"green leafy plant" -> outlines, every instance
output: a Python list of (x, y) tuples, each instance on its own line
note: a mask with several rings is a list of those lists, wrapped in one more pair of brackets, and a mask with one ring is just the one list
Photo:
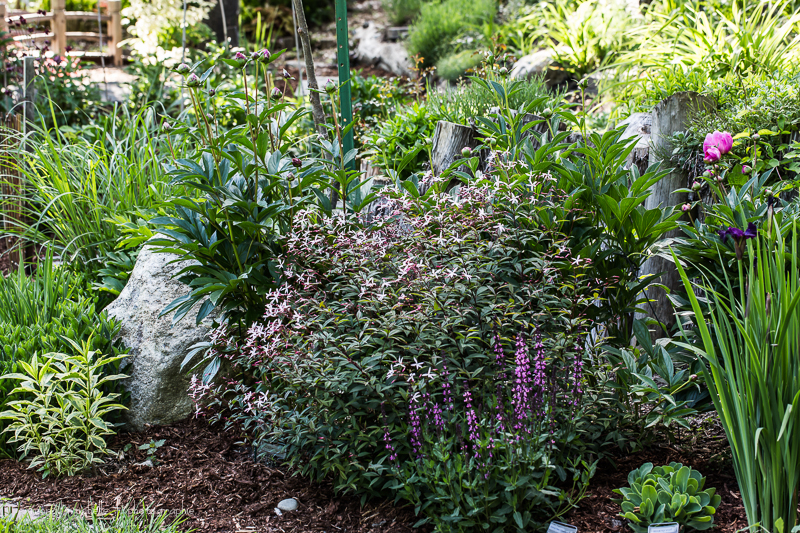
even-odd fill
[(781, 70), (793, 72), (797, 67), (797, 55), (800, 44), (800, 37), (796, 32), (796, 25), (800, 19), (800, 14), (784, 15), (790, 1), (772, 2), (761, 0), (757, 2), (730, 3), (730, 13), (716, 6), (699, 6), (685, 5), (674, 12), (653, 12), (653, 22), (638, 31), (645, 37), (642, 46), (621, 57), (621, 63), (634, 64), (647, 68), (664, 69), (666, 65), (680, 65), (685, 69), (695, 69), (701, 64), (711, 77), (724, 76), (729, 73), (744, 75), (770, 74)]
[(634, 341), (631, 346), (620, 347), (606, 346), (604, 355), (614, 368), (614, 380), (607, 385), (615, 390), (618, 409), (627, 413), (627, 417), (639, 426), (639, 439), (644, 440), (655, 438), (652, 428), (667, 431), (670, 438), (674, 440), (673, 426), (690, 427), (687, 417), (696, 413), (695, 407), (704, 401), (708, 402), (708, 393), (701, 389), (698, 374), (702, 374), (702, 365), (696, 358), (688, 356), (673, 343), (654, 343), (644, 320), (635, 320), (633, 324)]
[[(196, 159), (178, 159), (168, 167), (172, 182), (184, 185), (193, 195), (172, 198), (168, 203), (171, 215), (154, 218), (151, 222), (159, 226), (160, 235), (151, 242), (165, 252), (174, 252), (195, 262), (182, 270), (181, 277), (190, 287), (190, 292), (171, 303), (163, 312), (175, 312), (174, 319), (179, 320), (198, 304), (197, 323), (218, 307), (222, 319), (246, 325), (254, 321), (264, 304), (264, 293), (275, 285), (272, 272), (278, 252), (277, 235), (288, 230), (295, 212), (299, 211), (315, 199), (310, 189), (318, 183), (319, 169), (309, 164), (296, 165), (288, 151), (291, 145), (286, 135), (291, 126), (309, 112), (283, 101), (283, 96), (278, 88), (268, 88), (266, 95), (259, 95), (260, 74), (266, 75), (266, 67), (280, 55), (263, 51), (259, 59), (222, 59), (240, 70), (246, 80), (248, 67), (253, 67), (253, 88), (243, 91), (221, 92), (228, 102), (219, 110), (213, 97), (217, 90), (207, 85), (213, 66), (200, 77), (186, 70), (188, 88), (195, 110), (196, 123), (173, 128), (167, 135), (176, 135), (178, 143), (193, 142), (200, 146)], [(227, 107), (243, 107), (248, 115), (247, 122), (228, 129), (218, 129), (215, 117)]]
[[(499, 106), (498, 98), (492, 86), (477, 82), (473, 78), (471, 83), (463, 83), (456, 87), (442, 91), (431, 91), (428, 97), (428, 106), (433, 114), (451, 122), (465, 125), (478, 116), (488, 116), (491, 108)], [(545, 108), (556, 109), (563, 100), (563, 93), (550, 91), (541, 76), (534, 76), (528, 79), (508, 81), (506, 92), (509, 107), (516, 110), (524, 107), (526, 112), (539, 115)], [(490, 68), (481, 78), (489, 82), (504, 83), (504, 77), (500, 75), (497, 68)]]
[(73, 475), (102, 462), (102, 457), (108, 454), (104, 436), (115, 434), (111, 425), (104, 421), (112, 412), (125, 408), (114, 401), (121, 396), (117, 393), (105, 394), (102, 389), (104, 384), (127, 377), (123, 375), (104, 375), (103, 370), (122, 359), (124, 355), (106, 356), (89, 350), (87, 343), (81, 346), (71, 341), (75, 354), (50, 353), (44, 356), (34, 355), (29, 362), (18, 361), (20, 372), (0, 376), (1, 380), (15, 380), (19, 382), (10, 393), (5, 412), (0, 413), (0, 419), (11, 420), (5, 432), (10, 433), (9, 443), (19, 442), (18, 450), (23, 456), (31, 459), (29, 468), (37, 468), (45, 475)]
[[(0, 374), (20, 372), (19, 362), (28, 362), (33, 355), (51, 352), (72, 353), (75, 347), (64, 339), (90, 343), (90, 348), (103, 353), (118, 354), (122, 351), (121, 343), (114, 340), (120, 326), (101, 311), (97, 292), (90, 288), (85, 276), (53, 263), (53, 249), (36, 265), (24, 265), (0, 280)], [(0, 411), (4, 410), (14, 381), (0, 378)], [(5, 444), (5, 439), (8, 434), (1, 431), (5, 426), (5, 421), (0, 421), (0, 454), (14, 456), (14, 449)], [(103, 387), (106, 393), (119, 392), (116, 382), (109, 382)], [(117, 370), (118, 364), (107, 370), (114, 374)], [(30, 276), (25, 271), (26, 267), (34, 270)]]
[(535, 33), (552, 48), (555, 60), (576, 78), (580, 79), (600, 68), (609, 65), (616, 56), (632, 47), (630, 32), (637, 24), (628, 11), (625, 2), (616, 0), (600, 2), (592, 0), (582, 0), (575, 2), (543, 2), (537, 5), (531, 14), (527, 15)]
[(105, 267), (123, 233), (113, 219), (120, 221), (138, 220), (140, 213), (153, 209), (168, 197), (171, 187), (161, 167), (161, 161), (173, 150), (180, 154), (182, 148), (169, 146), (165, 139), (159, 139), (155, 112), (151, 107), (132, 114), (122, 110), (120, 117), (98, 122), (80, 131), (65, 129), (46, 131), (42, 129), (33, 132), (27, 144), (33, 148), (30, 154), (20, 147), (16, 152), (3, 154), (3, 159), (21, 173), (28, 198), (21, 198), (27, 207), (21, 220), (11, 221), (7, 232), (28, 241), (53, 248), (71, 267), (93, 273)]
[(704, 310), (694, 289), (702, 290), (707, 299), (709, 321), (697, 319), (701, 346), (686, 345), (707, 363), (705, 378), (731, 448), (734, 467), (749, 525), (787, 532), (795, 528), (800, 480), (800, 443), (795, 432), (800, 423), (800, 314), (800, 270), (798, 263), (797, 223), (793, 221), (791, 233), (785, 237), (776, 218), (767, 217), (766, 226), (755, 239), (740, 238), (737, 247), (746, 247), (746, 261), (736, 260), (738, 276), (725, 270), (719, 278), (710, 273), (693, 284), (677, 256), (672, 252), (695, 316), (702, 317)]
[(705, 479), (700, 473), (687, 466), (673, 462), (666, 466), (654, 467), (652, 463), (646, 463), (629, 474), (628, 479), (629, 487), (613, 490), (623, 498), (615, 501), (620, 504), (622, 511), (619, 516), (628, 520), (628, 525), (637, 533), (646, 533), (650, 524), (669, 522), (675, 522), (692, 530), (700, 531), (710, 529), (713, 525), (713, 519), (721, 499), (714, 488), (704, 489)]
[(398, 25), (410, 22), (414, 17), (418, 15), (424, 0), (383, 0), (382, 3), (389, 17), (391, 22)]
[(93, 84), (87, 79), (79, 59), (57, 57), (42, 62), (35, 82), (37, 90), (47, 98), (37, 99), (37, 111), (40, 116), (40, 120), (49, 128), (56, 126), (71, 126), (89, 123), (100, 111), (101, 93), (98, 85)]
[(150, 442), (138, 446), (139, 451), (140, 450), (146, 451), (148, 455), (146, 460), (150, 461), (154, 466), (161, 462), (157, 459), (156, 454), (159, 448), (164, 445), (165, 441), (164, 439), (157, 440), (151, 439)]
[(429, 155), (431, 148), (432, 139), (439, 116), (430, 110), (430, 106), (414, 103), (403, 108), (394, 116), (387, 120), (375, 131), (368, 136), (365, 141), (365, 147), (376, 155), (372, 160), (372, 164), (398, 177), (404, 179), (417, 172), (421, 172), (424, 168), (424, 164), (430, 160)]
[[(536, 210), (529, 202), (514, 207), (506, 199), (516, 194), (529, 195), (524, 183), (493, 193), (489, 188), (464, 186), (460, 200), (440, 190), (424, 197), (399, 196), (392, 212), (402, 211), (411, 231), (401, 232), (389, 219), (366, 228), (352, 218), (334, 217), (319, 225), (305, 217), (288, 237), (284, 285), (273, 290), (262, 321), (251, 326), (246, 339), (237, 340), (235, 328), (226, 328), (214, 334), (212, 357), (230, 359), (236, 378), (219, 385), (194, 380), (194, 399), (224, 408), (227, 423), (239, 424), (259, 441), (283, 447), (289, 460), (314, 479), (331, 479), (338, 490), (354, 491), (364, 497), (393, 491), (416, 506), (421, 518), (454, 531), (465, 531), (484, 519), (508, 531), (520, 531), (567, 511), (582, 496), (593, 471), (593, 462), (582, 453), (595, 432), (589, 409), (593, 392), (586, 389), (580, 361), (592, 359), (583, 340), (589, 324), (578, 317), (592, 303), (584, 267), (555, 259), (562, 235), (543, 232), (527, 218)], [(547, 377), (528, 385), (543, 401), (535, 408), (514, 391), (514, 369), (533, 368), (533, 352)], [(476, 425), (466, 406), (470, 394), (483, 408), (479, 434), (467, 429)], [(564, 290), (556, 297), (555, 280), (540, 274), (544, 265), (556, 266)], [(439, 423), (429, 413), (441, 409)], [(462, 444), (469, 446), (469, 457), (463, 457)], [(531, 467), (530, 472), (519, 469), (520, 462)], [(442, 491), (459, 486), (451, 495)]]
[(437, 64), (439, 60), (455, 50), (456, 46), (455, 42), (458, 37), (494, 18), (497, 10), (496, 0), (438, 0), (422, 4), (419, 15), (409, 29), (408, 48), (411, 55), (419, 54), (423, 59), (424, 66), (429, 67)]

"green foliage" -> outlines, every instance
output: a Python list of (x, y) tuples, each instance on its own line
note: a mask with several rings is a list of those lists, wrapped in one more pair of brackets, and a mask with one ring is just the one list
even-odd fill
[(502, 104), (516, 110), (524, 107), (528, 113), (539, 114), (546, 108), (556, 109), (563, 99), (563, 93), (550, 91), (541, 76), (534, 76), (528, 79), (505, 82), (503, 77), (493, 68), (482, 78), (492, 83), (504, 83), (508, 84), (507, 101), (500, 101), (493, 87), (480, 82), (462, 83), (458, 87), (441, 91), (430, 91), (428, 98), (428, 106), (435, 115), (451, 122), (467, 125), (469, 120), (481, 116), (488, 116), (491, 108)]
[(470, 70), (476, 67), (480, 64), (482, 59), (481, 55), (478, 51), (469, 49), (448, 54), (440, 59), (437, 64), (437, 74), (443, 79), (453, 82), (459, 79)]
[(19, 170), (28, 193), (26, 211), (27, 221), (17, 222), (8, 231), (28, 241), (53, 248), (71, 267), (93, 273), (103, 268), (114, 252), (122, 233), (116, 222), (136, 221), (143, 212), (153, 210), (165, 200), (171, 189), (161, 167), (161, 162), (172, 149), (164, 139), (158, 139), (155, 112), (149, 108), (132, 115), (123, 111), (119, 118), (112, 117), (79, 130), (36, 131), (28, 142), (33, 151), (29, 153), (21, 149), (6, 155), (4, 159)]
[(68, 125), (72, 126), (86, 124), (98, 115), (101, 95), (99, 87), (89, 82), (85, 75), (80, 60), (65, 58), (56, 63), (54, 59), (45, 60), (41, 68), (40, 75), (36, 77), (35, 82), (36, 89), (40, 95), (46, 95), (46, 97), (37, 99), (37, 111), (42, 122), (49, 128)]
[(5, 412), (0, 413), (0, 419), (11, 420), (5, 432), (10, 434), (9, 443), (20, 443), (18, 449), (23, 459), (31, 458), (29, 469), (38, 467), (45, 475), (74, 475), (102, 462), (103, 456), (109, 453), (103, 436), (115, 434), (109, 424), (103, 420), (124, 407), (114, 401), (121, 396), (115, 393), (105, 394), (102, 389), (104, 384), (127, 377), (123, 375), (103, 375), (103, 369), (112, 366), (125, 356), (105, 356), (89, 350), (88, 343), (81, 346), (71, 341), (74, 351), (71, 355), (56, 353), (32, 356), (29, 363), (19, 361), (19, 371), (1, 376), (0, 380), (15, 380), (19, 382), (9, 394)]
[[(207, 98), (213, 65), (201, 77), (191, 74), (198, 82), (187, 88), (195, 107), (195, 124), (186, 123), (174, 128), (168, 137), (175, 144), (192, 143), (199, 147), (193, 159), (177, 159), (167, 166), (172, 182), (183, 185), (190, 194), (168, 200), (169, 215), (151, 219), (161, 234), (150, 243), (194, 262), (181, 271), (180, 278), (190, 286), (190, 292), (172, 302), (162, 313), (175, 312), (174, 321), (179, 320), (200, 303), (195, 320), (199, 323), (217, 307), (220, 312), (219, 320), (247, 326), (258, 318), (266, 302), (265, 293), (275, 286), (274, 269), (280, 250), (277, 236), (291, 228), (293, 216), (316, 200), (312, 189), (317, 187), (321, 170), (318, 166), (297, 160), (301, 166), (294, 165), (289, 149), (293, 146), (286, 132), (309, 111), (272, 96), (268, 83), (266, 94), (260, 94), (259, 83), (262, 74), (266, 79), (266, 67), (281, 54), (272, 54), (266, 62), (251, 60), (243, 64), (241, 74), (246, 78), (249, 67), (253, 69), (253, 86), (242, 91), (219, 90), (219, 96), (226, 103), (218, 110), (224, 113), (227, 107), (247, 110), (247, 122), (227, 129), (218, 128), (216, 122), (217, 100)], [(238, 68), (238, 60), (222, 59), (225, 63)], [(208, 105), (215, 113), (205, 113)], [(356, 154), (345, 154), (350, 161)], [(318, 189), (317, 194), (324, 199), (324, 194)], [(332, 161), (340, 160), (338, 152)]]
[(716, 7), (683, 5), (674, 12), (652, 12), (653, 22), (641, 28), (642, 46), (621, 58), (621, 62), (630, 65), (636, 64), (640, 68), (653, 68), (657, 71), (671, 68), (676, 64), (685, 71), (698, 70), (706, 71), (710, 77), (723, 77), (729, 73), (740, 75), (768, 75), (781, 70), (792, 72), (797, 68), (798, 52), (800, 45), (800, 35), (796, 34), (795, 26), (800, 19), (800, 14), (796, 13), (787, 18), (784, 14), (788, 2), (770, 2), (762, 0), (757, 2), (747, 2), (741, 7), (739, 2), (730, 2), (730, 12)]
[(609, 65), (617, 55), (633, 47), (629, 31), (638, 24), (628, 12), (626, 2), (622, 0), (610, 0), (598, 2), (594, 0), (580, 0), (575, 2), (541, 2), (535, 6), (530, 14), (523, 18), (517, 23), (530, 25), (530, 32), (553, 49), (554, 59), (576, 78), (580, 79), (600, 68)]
[(402, 25), (411, 21), (419, 12), (425, 0), (383, 0), (382, 4), (389, 17), (390, 22), (397, 25)]
[[(604, 355), (614, 369), (615, 378), (608, 386), (615, 391), (616, 407), (620, 417), (630, 419), (637, 428), (639, 441), (652, 441), (657, 435), (651, 429), (666, 430), (672, 439), (672, 426), (690, 427), (686, 418), (696, 413), (695, 406), (704, 401), (708, 402), (708, 392), (700, 389), (697, 374), (702, 374), (702, 364), (695, 358), (686, 356), (685, 352), (671, 342), (654, 343), (644, 320), (635, 320), (633, 324), (633, 338), (631, 346), (620, 347), (606, 346)], [(679, 362), (683, 368), (675, 367)]]
[[(259, 440), (284, 447), (288, 460), (314, 479), (331, 479), (335, 488), (367, 496), (391, 492), (411, 502), (425, 519), (453, 531), (466, 531), (482, 519), (506, 531), (522, 531), (568, 510), (583, 494), (594, 467), (581, 453), (599, 434), (591, 419), (592, 392), (587, 391), (577, 360), (591, 361), (593, 351), (583, 340), (590, 324), (579, 317), (592, 298), (592, 281), (582, 263), (575, 265), (556, 257), (566, 238), (555, 231), (542, 231), (536, 223), (536, 207), (530, 203), (515, 205), (508, 198), (534, 194), (524, 182), (495, 191), (483, 187), (464, 189), (461, 200), (440, 191), (422, 198), (401, 197), (393, 209), (401, 212), (410, 230), (400, 232), (390, 220), (367, 228), (339, 217), (322, 226), (307, 218), (289, 235), (282, 287), (272, 292), (265, 318), (239, 343), (224, 334), (215, 334), (215, 357), (231, 358), (237, 386), (219, 385), (215, 399), (226, 409), (228, 424), (240, 423)], [(530, 384), (542, 400), (535, 406), (513, 399), (514, 368), (530, 357), (518, 347), (527, 340), (547, 370), (546, 383)], [(482, 408), (478, 424), (473, 423), (466, 402), (469, 393)], [(437, 407), (441, 412), (441, 428), (431, 414)], [(480, 427), (479, 436), (472, 436), (471, 425)], [(428, 420), (415, 425), (414, 415)]]
[[(556, 180), (542, 187), (542, 223), (546, 228), (559, 227), (572, 238), (570, 245), (574, 256), (590, 258), (599, 280), (617, 280), (605, 288), (596, 305), (587, 311), (589, 316), (605, 323), (610, 337), (616, 342), (627, 343), (631, 335), (637, 306), (647, 302), (641, 296), (642, 292), (657, 276), (639, 278), (639, 270), (649, 255), (654, 244), (662, 239), (665, 233), (675, 228), (679, 213), (673, 208), (645, 208), (645, 200), (650, 194), (650, 187), (668, 172), (653, 164), (641, 175), (636, 167), (626, 168), (626, 158), (633, 148), (633, 139), (621, 140), (622, 129), (608, 131), (604, 134), (586, 132), (586, 114), (576, 115), (563, 108), (556, 110), (549, 119), (526, 122), (522, 110), (513, 110), (506, 103), (515, 86), (513, 82), (491, 83), (475, 79), (495, 94), (501, 113), (493, 115), (494, 119), (478, 117), (478, 129), (485, 142), (507, 156), (513, 164), (498, 171), (507, 179), (530, 172), (550, 171)], [(580, 128), (584, 139), (569, 147), (564, 142), (570, 133), (557, 131), (559, 119)], [(541, 135), (532, 131), (532, 127), (543, 124), (547, 128)], [(558, 191), (569, 191), (563, 198)], [(533, 141), (540, 145), (534, 150)]]
[[(362, 76), (360, 72), (355, 72), (350, 80), (352, 105), (354, 114), (354, 121), (358, 123), (353, 129), (357, 149), (361, 147), (365, 141), (376, 129), (380, 129), (386, 123), (393, 120), (401, 113), (405, 112), (405, 106), (411, 102), (410, 84), (406, 84), (399, 78), (386, 79), (374, 75), (367, 77)], [(309, 130), (313, 129), (313, 125), (309, 124)], [(310, 130), (311, 134), (316, 133)]]
[[(707, 134), (716, 131), (728, 131), (734, 135), (760, 133), (762, 138), (776, 148), (785, 143), (784, 136), (796, 131), (800, 122), (800, 88), (795, 78), (784, 74), (767, 76), (752, 77), (746, 81), (731, 84), (724, 93), (718, 96), (720, 106), (715, 110), (703, 110), (692, 118), (687, 132), (698, 140), (697, 148)], [(737, 143), (738, 148), (746, 148), (746, 143)], [(737, 153), (744, 154), (744, 150), (737, 150)], [(770, 135), (763, 130), (777, 134)]]
[(646, 533), (650, 524), (673, 522), (692, 530), (703, 531), (713, 527), (713, 519), (721, 499), (714, 488), (704, 489), (705, 479), (700, 473), (687, 466), (674, 462), (666, 466), (653, 467), (653, 463), (646, 463), (628, 475), (629, 488), (614, 489), (614, 492), (621, 495), (622, 499), (614, 501), (621, 504), (622, 511), (619, 516), (628, 520), (628, 525), (637, 533)]
[(138, 446), (139, 450), (147, 451), (147, 460), (151, 462), (155, 467), (160, 461), (156, 458), (156, 454), (159, 448), (160, 448), (164, 445), (165, 441), (164, 439), (156, 440), (151, 439), (149, 443), (146, 443)]
[(483, 24), (492, 20), (497, 12), (497, 5), (495, 0), (436, 0), (422, 4), (419, 15), (410, 28), (408, 40), (408, 50), (411, 55), (419, 54), (423, 59), (423, 65), (429, 67), (437, 64), (439, 60), (456, 49), (455, 40), (470, 30), (474, 30)]
[[(633, 392), (655, 408), (655, 418), (631, 425), (632, 414), (620, 409), (609, 381), (616, 378), (615, 360), (587, 338), (594, 325), (602, 323), (611, 344), (628, 347), (635, 326), (634, 315), (652, 278), (639, 279), (639, 270), (655, 243), (676, 226), (677, 211), (644, 207), (651, 186), (666, 172), (653, 166), (644, 173), (624, 165), (633, 144), (617, 130), (567, 143), (570, 132), (559, 132), (559, 120), (585, 131), (586, 120), (559, 106), (544, 121), (524, 122), (525, 105), (513, 110), (507, 103), (518, 87), (514, 82), (474, 79), (491, 94), (500, 112), (476, 121), (493, 167), (479, 175), (477, 157), (466, 154), (424, 188), (416, 176), (396, 181), (396, 188), (386, 192), (386, 210), (368, 223), (347, 214), (322, 219), (312, 212), (297, 217), (285, 236), (277, 286), (267, 291), (265, 311), (244, 336), (229, 324), (196, 348), (210, 364), (230, 363), (228, 380), (194, 380), (194, 399), (270, 448), (281, 447), (289, 462), (314, 479), (331, 479), (336, 489), (367, 497), (391, 493), (412, 503), (422, 518), (444, 531), (468, 531), (480, 522), (501, 531), (524, 531), (565, 512), (581, 498), (594, 468), (587, 453), (599, 453), (604, 443), (623, 443), (631, 426), (676, 423), (689, 408), (682, 394), (694, 388), (684, 369), (676, 369), (672, 356), (649, 344), (628, 371)], [(530, 404), (522, 407), (514, 377), (529, 365), (545, 372), (527, 382)], [(667, 386), (653, 385), (656, 374), (668, 380)], [(670, 409), (670, 398), (681, 406)]]
[(0, 517), (0, 533), (179, 533), (184, 530), (181, 526), (185, 520), (184, 516), (179, 516), (170, 523), (168, 519), (168, 511), (157, 514), (145, 507), (141, 509), (127, 508), (111, 512), (104, 512), (99, 508), (94, 506), (90, 518), (85, 518), (82, 513), (77, 513), (65, 508), (58, 507), (51, 509), (48, 513), (36, 518), (32, 518), (27, 515), (23, 517), (9, 516)]
[[(122, 348), (114, 339), (120, 327), (100, 311), (97, 292), (91, 290), (84, 276), (76, 274), (67, 268), (53, 266), (52, 250), (29, 277), (22, 268), (0, 280), (0, 374), (19, 372), (20, 363), (29, 361), (34, 355), (52, 352), (72, 353), (73, 347), (65, 338), (89, 344), (90, 349), (106, 353), (118, 354)], [(0, 379), (0, 410), (4, 408), (13, 385), (11, 381)], [(16, 452), (5, 444), (5, 433), (0, 431), (0, 454), (13, 456)], [(112, 382), (104, 390), (108, 393), (118, 392)], [(0, 430), (6, 426), (0, 422)], [(107, 369), (115, 372), (117, 367)]]
[(365, 144), (368, 149), (374, 151), (376, 155), (372, 162), (374, 166), (390, 171), (400, 178), (404, 179), (415, 173), (423, 170), (423, 165), (429, 161), (429, 153), (432, 147), (432, 139), (437, 121), (440, 119), (439, 115), (431, 111), (429, 105), (421, 105), (415, 102), (403, 108), (395, 115), (384, 123), (367, 138)]
[[(759, 525), (777, 531), (792, 531), (797, 521), (797, 487), (800, 483), (800, 441), (795, 433), (800, 421), (800, 309), (800, 267), (798, 263), (797, 223), (793, 222), (788, 236), (784, 236), (778, 219), (770, 216), (756, 238), (736, 245), (746, 248), (747, 261), (737, 260), (738, 276), (724, 271), (720, 278), (710, 274), (693, 284), (676, 256), (675, 262), (690, 300), (701, 342), (699, 346), (686, 345), (707, 362), (705, 378), (731, 448), (734, 467), (749, 526)], [(702, 305), (694, 290), (700, 290), (707, 298)], [(708, 306), (708, 321), (701, 319), (704, 304)]]

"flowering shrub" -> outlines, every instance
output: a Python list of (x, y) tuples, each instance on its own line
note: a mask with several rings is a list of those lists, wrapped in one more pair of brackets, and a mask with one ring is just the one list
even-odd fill
[(587, 336), (593, 323), (584, 317), (599, 282), (586, 274), (592, 260), (568, 255), (565, 236), (536, 224), (536, 205), (530, 201), (532, 183), (486, 187), (462, 187), (457, 197), (445, 193), (430, 199), (432, 210), (420, 200), (398, 195), (389, 205), (387, 217), (367, 228), (335, 216), (322, 224), (310, 213), (300, 214), (285, 241), (286, 255), (277, 261), (282, 284), (268, 293), (265, 316), (239, 341), (233, 331), (219, 330), (214, 333), (212, 357), (228, 360), (233, 371), (223, 385), (211, 386), (196, 379), (191, 392), (200, 407), (210, 404), (231, 424), (237, 424), (259, 441), (283, 446), (288, 460), (312, 478), (332, 477), (336, 488), (369, 495), (393, 490), (445, 530), (461, 531), (483, 518), (510, 530), (521, 530), (567, 510), (580, 497), (594, 468), (581, 457), (586, 445), (599, 435), (586, 409), (593, 380), (586, 378), (584, 363), (597, 357)]

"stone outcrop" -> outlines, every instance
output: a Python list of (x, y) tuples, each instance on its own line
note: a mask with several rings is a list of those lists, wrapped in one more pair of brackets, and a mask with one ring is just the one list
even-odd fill
[(129, 356), (124, 362), (123, 372), (131, 377), (123, 381), (131, 396), (129, 409), (125, 415), (127, 425), (133, 430), (142, 431), (147, 424), (154, 425), (168, 424), (187, 418), (193, 411), (193, 405), (187, 393), (190, 377), (181, 367), (181, 363), (193, 345), (206, 339), (211, 325), (209, 319), (197, 326), (192, 311), (179, 322), (172, 324), (172, 314), (160, 317), (161, 312), (176, 298), (188, 293), (188, 287), (173, 277), (187, 262), (170, 263), (178, 257), (172, 254), (156, 253), (152, 246), (145, 246), (140, 253), (128, 283), (119, 296), (107, 309), (109, 315), (121, 323), (121, 339), (129, 349)]

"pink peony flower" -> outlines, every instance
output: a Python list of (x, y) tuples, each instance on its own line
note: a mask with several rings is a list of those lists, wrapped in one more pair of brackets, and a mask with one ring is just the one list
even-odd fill
[(719, 161), (722, 156), (730, 152), (733, 142), (731, 133), (715, 131), (707, 135), (703, 144), (704, 160), (708, 163)]

